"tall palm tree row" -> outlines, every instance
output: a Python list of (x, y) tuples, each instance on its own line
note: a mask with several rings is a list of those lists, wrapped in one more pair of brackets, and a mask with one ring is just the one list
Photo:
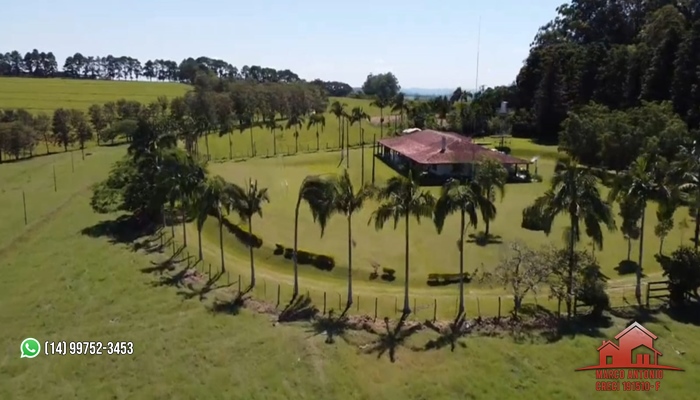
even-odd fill
[(325, 115), (316, 113), (318, 114), (313, 114), (309, 117), (307, 126), (307, 130), (310, 130), (314, 125), (316, 128), (316, 142), (317, 144), (316, 151), (320, 151), (320, 138), (319, 127), (322, 134), (326, 124)]

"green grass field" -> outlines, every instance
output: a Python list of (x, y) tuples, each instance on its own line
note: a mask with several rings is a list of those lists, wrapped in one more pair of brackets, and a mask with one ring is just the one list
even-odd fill
[[(350, 334), (350, 341), (329, 345), (306, 323), (274, 326), (269, 316), (246, 311), (236, 316), (212, 314), (196, 299), (185, 300), (172, 287), (154, 285), (160, 276), (140, 271), (163, 261), (167, 254), (136, 252), (105, 237), (93, 237), (82, 232), (118, 216), (96, 214), (89, 207), (90, 185), (106, 176), (111, 164), (124, 154), (124, 148), (93, 148), (85, 160), (64, 153), (0, 166), (0, 254), (3, 278), (0, 282), (0, 377), (0, 399), (44, 398), (49, 399), (79, 398), (144, 399), (158, 398), (313, 399), (499, 399), (520, 396), (569, 399), (589, 398), (595, 391), (595, 373), (573, 371), (597, 361), (596, 347), (626, 327), (626, 319), (612, 318), (613, 325), (595, 333), (566, 336), (549, 344), (539, 336), (516, 341), (512, 338), (469, 336), (463, 339), (464, 348), (421, 351), (399, 348), (397, 364), (391, 364), (386, 355), (364, 354), (357, 347), (371, 340), (365, 334)], [(213, 163), (209, 170), (239, 184), (251, 176), (270, 189), (271, 203), (264, 209), (264, 218), (254, 220), (254, 231), (264, 239), (264, 246), (255, 254), (259, 281), (254, 295), (274, 303), (277, 284), (281, 287), (283, 304), (290, 297), (291, 263), (271, 254), (276, 242), (291, 246), (295, 192), (305, 174), (338, 172), (338, 151), (286, 157), (256, 158), (239, 162)], [(372, 314), (374, 298), (380, 298), (379, 316), (393, 316), (394, 298), (401, 295), (403, 234), (388, 227), (379, 233), (367, 224), (371, 203), (355, 219), (355, 290), (361, 297), (360, 312)], [(412, 291), (419, 307), (417, 319), (431, 318), (433, 299), (439, 299), (439, 317), (453, 316), (457, 287), (431, 288), (425, 284), (426, 274), (457, 269), (456, 220), (450, 220), (441, 236), (429, 221), (412, 225)], [(695, 399), (700, 385), (693, 375), (700, 365), (698, 328), (660, 314), (643, 325), (659, 336), (657, 347), (664, 355), (661, 361), (687, 370), (665, 373), (660, 392), (644, 394), (629, 392), (595, 395), (612, 399), (662, 398), (667, 399)], [(345, 291), (346, 242), (344, 220), (332, 220), (323, 239), (305, 207), (300, 218), (300, 248), (335, 256), (338, 265), (333, 272), (320, 272), (302, 265), (300, 284), (320, 307), (323, 291), (328, 293), (328, 308), (337, 308), (337, 293)], [(544, 190), (544, 184), (509, 185), (491, 232), (505, 241), (519, 239), (533, 245), (562, 241), (558, 230), (549, 237), (520, 229), (520, 210)], [(18, 344), (27, 336), (41, 340), (133, 341), (134, 355), (107, 356), (40, 356), (33, 360), (19, 358)], [(619, 233), (606, 233), (605, 250), (596, 253), (610, 281), (613, 303), (620, 305), (623, 290), (634, 278), (618, 276), (613, 267), (626, 256), (626, 245)], [(248, 279), (248, 253), (232, 235), (226, 234), (225, 250), (231, 281)], [(470, 285), (467, 311), (473, 318), (479, 307), (484, 315), (494, 315), (500, 289)], [(470, 243), (467, 247), (467, 269), (492, 268), (499, 258), (499, 243), (481, 247)], [(649, 209), (644, 270), (653, 279), (659, 272), (652, 257), (660, 244), (653, 234), (654, 209)], [(218, 269), (218, 230), (211, 219), (204, 228), (205, 262)], [(368, 282), (371, 261), (399, 270), (394, 283)], [(514, 139), (510, 145), (522, 156), (553, 154), (554, 150)], [(666, 241), (669, 251), (692, 235), (677, 228)], [(351, 151), (351, 174), (357, 185), (360, 179), (360, 149)], [(422, 332), (410, 338), (408, 345), (422, 348), (436, 334)], [(225, 137), (210, 144), (212, 151), (227, 154), (228, 142)], [(378, 161), (376, 175), (380, 183), (393, 173)], [(539, 171), (545, 178), (552, 173), (552, 161), (540, 160)], [(196, 253), (195, 229), (189, 226), (189, 252)], [(365, 180), (370, 178), (371, 158), (367, 149)], [(301, 132), (307, 143), (315, 142), (315, 132)], [(227, 296), (228, 289), (222, 289), (204, 301)], [(22, 194), (26, 200), (27, 225), (24, 220)], [(537, 303), (550, 305), (541, 293)], [(504, 299), (504, 314), (511, 301)], [(258, 154), (268, 146), (258, 144)]]

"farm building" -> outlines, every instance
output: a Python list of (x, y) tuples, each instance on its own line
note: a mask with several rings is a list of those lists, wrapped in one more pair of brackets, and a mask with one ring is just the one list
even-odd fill
[(450, 178), (463, 179), (470, 179), (474, 176), (478, 163), (487, 159), (492, 159), (502, 163), (509, 172), (512, 181), (521, 181), (528, 180), (530, 162), (485, 147), (473, 142), (470, 138), (454, 133), (429, 130), (419, 130), (397, 137), (386, 138), (378, 141), (374, 154), (390, 166), (401, 171), (411, 169), (418, 172), (422, 178), (432, 181), (443, 181)]

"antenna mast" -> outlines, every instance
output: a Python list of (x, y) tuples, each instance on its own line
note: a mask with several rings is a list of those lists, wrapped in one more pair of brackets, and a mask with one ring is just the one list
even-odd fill
[(475, 94), (478, 93), (479, 89), (478, 83), (479, 79), (479, 67), (480, 45), (480, 41), (481, 21), (481, 17), (479, 17), (478, 28), (477, 46), (476, 61), (476, 73), (475, 90)]

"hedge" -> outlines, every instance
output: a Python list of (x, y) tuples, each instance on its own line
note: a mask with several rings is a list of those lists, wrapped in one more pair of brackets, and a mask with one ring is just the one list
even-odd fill
[[(297, 262), (301, 265), (311, 265), (321, 270), (330, 271), (335, 267), (335, 261), (333, 257), (325, 255), (317, 254), (297, 249)], [(278, 255), (283, 255), (287, 260), (292, 260), (294, 251), (293, 248), (287, 248), (280, 244), (276, 244), (273, 254)]]

